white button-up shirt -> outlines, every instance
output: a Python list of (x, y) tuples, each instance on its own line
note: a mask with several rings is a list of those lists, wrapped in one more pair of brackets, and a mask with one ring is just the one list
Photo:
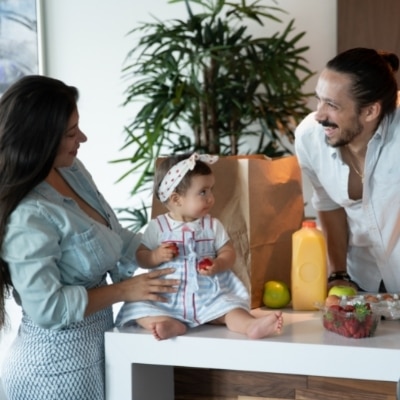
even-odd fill
[(360, 200), (349, 199), (348, 190), (349, 166), (343, 162), (339, 148), (333, 148), (326, 143), (323, 128), (315, 119), (315, 112), (311, 114), (303, 120), (296, 130), (295, 150), (301, 167), (313, 186), (312, 204), (317, 211), (328, 211), (343, 207), (346, 211), (349, 228), (349, 246), (347, 258), (347, 267), (350, 274), (365, 291), (377, 292), (382, 278), (388, 292), (400, 292), (400, 109), (397, 109), (392, 119), (385, 118), (369, 142), (365, 160), (363, 194)]

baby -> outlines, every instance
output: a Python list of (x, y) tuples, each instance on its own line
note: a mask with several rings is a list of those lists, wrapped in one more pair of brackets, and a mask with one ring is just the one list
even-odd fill
[(184, 334), (188, 328), (207, 323), (214, 324), (224, 324), (232, 331), (244, 334), (253, 339), (260, 339), (280, 332), (283, 324), (282, 311), (275, 311), (260, 317), (255, 317), (250, 313), (248, 292), (240, 280), (231, 270), (235, 260), (235, 251), (224, 228), (219, 220), (211, 217), (209, 213), (214, 203), (213, 189), (215, 180), (209, 165), (217, 161), (218, 156), (200, 155), (195, 153), (190, 156), (185, 155), (169, 157), (162, 162), (156, 172), (154, 186), (154, 193), (165, 206), (168, 212), (150, 221), (136, 254), (139, 265), (146, 269), (164, 268), (169, 265), (176, 269), (172, 277), (181, 281), (177, 292), (164, 295), (168, 301), (164, 303), (146, 302), (124, 303), (117, 318), (117, 325), (122, 326), (134, 321), (144, 328), (151, 331), (156, 339), (161, 340)]

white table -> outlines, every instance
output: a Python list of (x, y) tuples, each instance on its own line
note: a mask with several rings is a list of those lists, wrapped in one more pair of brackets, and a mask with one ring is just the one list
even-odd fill
[[(105, 333), (106, 371), (106, 400), (174, 400), (174, 382), (173, 367), (176, 366), (305, 375), (398, 382), (400, 375), (400, 321), (382, 321), (378, 328), (374, 337), (362, 339), (348, 339), (323, 329), (320, 312), (294, 312), (290, 311), (284, 312), (284, 329), (280, 335), (260, 340), (251, 340), (241, 335), (229, 331), (224, 327), (211, 326), (207, 325), (191, 330), (183, 336), (163, 341), (156, 341), (151, 333), (139, 328), (114, 329)], [(262, 313), (267, 311), (259, 309), (254, 313)], [(353, 367), (356, 361), (357, 368)]]

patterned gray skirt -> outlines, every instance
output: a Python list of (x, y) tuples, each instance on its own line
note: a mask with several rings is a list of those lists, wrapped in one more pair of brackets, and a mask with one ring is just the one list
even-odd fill
[(24, 315), (16, 338), (4, 362), (1, 377), (8, 400), (103, 400), (105, 396), (104, 384), (105, 380), (104, 332), (113, 327), (113, 320), (112, 307), (86, 317), (82, 322), (72, 324), (63, 330), (52, 330), (40, 328)]

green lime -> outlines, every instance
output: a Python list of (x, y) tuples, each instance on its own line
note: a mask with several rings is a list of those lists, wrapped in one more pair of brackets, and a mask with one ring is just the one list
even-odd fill
[(291, 299), (290, 291), (288, 286), (285, 282), (276, 280), (272, 280), (264, 283), (263, 301), (264, 305), (269, 308), (277, 309), (286, 307), (290, 303)]

